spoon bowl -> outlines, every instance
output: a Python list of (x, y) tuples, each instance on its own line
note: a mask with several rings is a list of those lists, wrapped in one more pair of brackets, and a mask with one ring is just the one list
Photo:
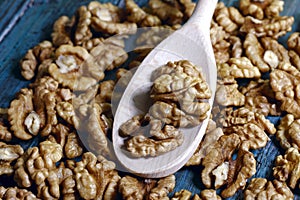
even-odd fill
[[(217, 2), (217, 0), (199, 0), (192, 17), (189, 20), (181, 29), (177, 30), (155, 47), (143, 61), (134, 74), (131, 80), (125, 90), (115, 113), (113, 128), (113, 146), (116, 157), (124, 167), (130, 172), (143, 177), (150, 178), (155, 178), (164, 177), (177, 171), (184, 165), (193, 154), (203, 137), (208, 123), (209, 116), (198, 126), (190, 128), (180, 128), (184, 135), (184, 140), (182, 145), (171, 151), (155, 157), (148, 157), (134, 158), (128, 155), (128, 153), (123, 147), (125, 139), (118, 135), (120, 126), (135, 115), (144, 113), (147, 109), (151, 100), (149, 97), (150, 88), (152, 84), (151, 79), (152, 72), (169, 61), (188, 60), (200, 67), (209, 85), (213, 96), (209, 99), (209, 103), (212, 108), (216, 86), (217, 75), (215, 61), (210, 38), (210, 31), (209, 33), (211, 19)], [(210, 116), (211, 108), (206, 115)]]

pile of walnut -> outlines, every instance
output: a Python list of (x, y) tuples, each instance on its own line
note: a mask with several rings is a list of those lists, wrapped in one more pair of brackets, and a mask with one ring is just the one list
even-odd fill
[(210, 108), (208, 100), (211, 96), (211, 92), (207, 83), (199, 67), (186, 60), (182, 60), (174, 62), (169, 62), (155, 70), (150, 77), (153, 84), (151, 88), (150, 97), (153, 99), (153, 103), (146, 114), (135, 116), (121, 125), (119, 130), (120, 136), (127, 137), (124, 144), (126, 149), (132, 156), (137, 157), (156, 156), (171, 151), (182, 144), (184, 136), (179, 128), (191, 127), (199, 125), (203, 120), (207, 118), (207, 113)]
[[(127, 68), (137, 67), (152, 47), (174, 30), (179, 28), (191, 15), (196, 4), (188, 0), (150, 0), (147, 7), (140, 8), (133, 0), (125, 0), (125, 8), (120, 8), (109, 3), (101, 3), (94, 1), (78, 8), (73, 17), (61, 16), (53, 23), (52, 41), (43, 41), (28, 51), (20, 63), (21, 73), (24, 78), (32, 82), (28, 87), (20, 90), (8, 109), (0, 109), (0, 156), (0, 175), (3, 180), (11, 179), (16, 185), (0, 186), (0, 199), (114, 199), (118, 196), (124, 199), (218, 199), (230, 197), (244, 190), (244, 199), (293, 199), (295, 189), (299, 188), (300, 150), (299, 134), (300, 128), (300, 33), (292, 33), (287, 42), (287, 48), (276, 40), (292, 30), (294, 18), (290, 16), (280, 16), (284, 6), (284, 0), (240, 0), (238, 8), (225, 6), (222, 2), (217, 5), (211, 25), (211, 38), (218, 69), (218, 83), (215, 105), (207, 132), (199, 147), (187, 164), (201, 166), (202, 193), (193, 195), (184, 188), (177, 188), (174, 195), (169, 194), (176, 187), (175, 174), (159, 179), (142, 179), (129, 174), (125, 175), (117, 171), (109, 140), (113, 118), (111, 107), (112, 92), (117, 81), (124, 81), (124, 88), (128, 77)], [(195, 83), (187, 83), (180, 85), (179, 92), (175, 95), (168, 93), (174, 77), (168, 72), (165, 76), (163, 70), (154, 75), (155, 82), (151, 95), (156, 103), (149, 112), (149, 116), (136, 116), (123, 133), (128, 134), (141, 123), (149, 124), (155, 137), (177, 143), (183, 135), (173, 127), (194, 125), (206, 117), (205, 112), (201, 105), (210, 94), (198, 78), (199, 72), (187, 61), (167, 64), (165, 69), (174, 71), (173, 65), (178, 65), (181, 71), (178, 75), (196, 79)], [(258, 164), (252, 150), (263, 149), (270, 140), (269, 135), (278, 139), (281, 146), (286, 152), (276, 158), (272, 174), (274, 179), (270, 180), (263, 178), (250, 179), (256, 172)], [(126, 66), (129, 56), (125, 50), (125, 41), (126, 35), (134, 34), (138, 27), (156, 26), (155, 28), (144, 31), (137, 40), (136, 57)], [(267, 117), (283, 115), (277, 130)], [(169, 108), (173, 113), (162, 120), (156, 112)], [(117, 80), (104, 79), (108, 69), (116, 73)], [(39, 143), (28, 148), (32, 140), (38, 139)], [(246, 85), (239, 85), (241, 79), (246, 80)], [(178, 103), (177, 96), (183, 96), (182, 101)], [(17, 144), (22, 140), (23, 148)], [(141, 142), (143, 137), (135, 140)], [(152, 116), (156, 120), (149, 120)]]

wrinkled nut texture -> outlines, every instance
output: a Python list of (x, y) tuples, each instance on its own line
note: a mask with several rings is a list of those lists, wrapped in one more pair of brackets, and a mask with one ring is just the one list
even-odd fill
[(289, 49), (294, 50), (299, 56), (300, 52), (300, 34), (299, 32), (295, 32), (291, 34), (288, 39), (287, 44)]
[(201, 191), (200, 196), (201, 196), (201, 200), (221, 200), (221, 198), (218, 194), (217, 196), (216, 190), (210, 189), (205, 189)]
[(42, 136), (46, 136), (50, 134), (53, 126), (57, 124), (57, 119), (55, 107), (56, 107), (56, 98), (57, 96), (56, 91), (58, 88), (58, 82), (56, 82), (53, 78), (46, 76), (42, 78), (37, 80), (32, 86), (34, 91), (33, 98), (33, 102), (35, 107), (35, 111), (38, 116), (39, 116), (40, 128), (41, 129), (39, 134)]
[(32, 134), (29, 133), (26, 129), (24, 122), (28, 114), (33, 111), (33, 103), (32, 98), (33, 100), (33, 94), (32, 90), (25, 88), (21, 90), (19, 94), (18, 94), (17, 98), (12, 101), (8, 110), (8, 119), (10, 123), (12, 132), (16, 137), (22, 140), (28, 140), (32, 138)]
[(286, 182), (289, 187), (293, 189), (295, 189), (298, 185), (298, 184), (300, 177), (300, 156), (299, 152), (296, 148), (290, 147), (286, 152), (284, 156), (280, 155), (276, 158), (275, 166), (273, 169), (273, 173), (274, 177), (280, 181)]
[(299, 117), (300, 115), (299, 97), (300, 91), (299, 83), (300, 79), (300, 72), (293, 66), (287, 63), (281, 65), (270, 73), (270, 84), (272, 88), (275, 93), (275, 98), (279, 101), (281, 102), (281, 109), (288, 112), (289, 113), (293, 114), (295, 117)]
[(92, 33), (89, 27), (91, 23), (91, 16), (92, 16), (90, 12), (87, 8), (86, 6), (82, 6), (78, 8), (77, 13), (78, 20), (74, 37), (76, 46), (77, 45), (81, 45), (84, 42), (88, 40), (92, 37)]
[(292, 30), (292, 26), (294, 22), (294, 17), (290, 16), (279, 16), (268, 19), (259, 20), (254, 18), (250, 16), (246, 16), (248, 17), (245, 17), (245, 22), (241, 28), (240, 31), (246, 33), (252, 33), (259, 37), (267, 36), (272, 38), (277, 39), (281, 36), (285, 35), (288, 32)]
[(0, 175), (5, 175), (3, 174), (10, 175), (14, 172), (13, 167), (10, 163), (16, 160), (24, 153), (23, 148), (19, 145), (10, 145), (3, 142), (0, 142), (0, 161), (1, 159), (0, 168)]
[[(207, 155), (216, 143), (218, 140), (223, 134), (223, 132), (221, 128), (213, 128), (213, 130), (210, 130), (208, 129), (210, 125), (209, 124), (208, 127), (204, 136), (204, 138), (199, 145), (197, 149), (194, 153), (193, 155), (186, 164), (186, 166), (194, 165), (198, 165), (201, 164), (202, 159)], [(208, 123), (210, 124), (212, 122)]]
[(245, 107), (255, 113), (259, 113), (265, 115), (263, 116), (274, 115), (276, 116), (281, 115), (281, 112), (279, 104), (273, 103), (275, 98), (275, 94), (271, 88), (269, 80), (264, 80), (260, 79), (256, 81), (250, 81), (248, 85), (244, 87), (241, 88), (241, 92), (245, 95)]
[(290, 200), (294, 199), (294, 195), (285, 182), (281, 182), (277, 180), (269, 181), (267, 179), (261, 178), (253, 178), (248, 186), (244, 192), (244, 196), (246, 200), (259, 199), (264, 199), (268, 200), (277, 199), (283, 199)]
[(22, 76), (27, 80), (31, 80), (35, 75), (37, 70), (36, 69), (40, 63), (41, 64), (44, 61), (51, 58), (53, 55), (54, 48), (53, 47), (51, 42), (47, 41), (44, 41), (38, 44), (38, 45), (27, 51), (26, 55), (22, 59), (20, 62), (21, 72)]
[(295, 119), (295, 118), (292, 114), (288, 114), (282, 118), (279, 125), (277, 130), (276, 135), (277, 140), (279, 140), (281, 147), (287, 150), (288, 149), (292, 147), (296, 148), (296, 149), (300, 150), (299, 129), (300, 131), (300, 119)]
[(36, 200), (40, 199), (36, 197), (32, 192), (25, 189), (23, 189), (16, 187), (9, 187), (5, 188), (4, 186), (0, 186), (0, 198), (4, 200), (8, 200), (12, 199), (19, 200)]
[(255, 35), (252, 33), (248, 33), (244, 41), (243, 46), (244, 47), (246, 56), (250, 59), (253, 64), (258, 67), (261, 72), (267, 72), (271, 69), (269, 65), (264, 61), (263, 57), (265, 52), (262, 46)]
[(239, 7), (243, 14), (246, 15), (250, 15), (258, 19), (270, 18), (278, 16), (283, 11), (284, 1), (280, 0), (240, 0), (239, 3)]
[(227, 63), (223, 63), (218, 65), (218, 76), (222, 78), (230, 77), (232, 76), (235, 78), (258, 78), (262, 75), (261, 74), (258, 68), (258, 67), (252, 65), (251, 61), (247, 58), (246, 57), (243, 57), (239, 58), (230, 58), (228, 62)]
[(237, 81), (232, 78), (234, 77), (229, 77), (229, 79), (226, 78), (222, 80), (218, 80), (217, 83), (217, 88), (215, 97), (217, 103), (223, 106), (243, 106), (245, 103), (245, 96), (238, 90), (238, 86)]
[(130, 176), (126, 176), (121, 179), (119, 185), (119, 191), (122, 195), (123, 199), (128, 200), (142, 200), (146, 198), (146, 199), (157, 200), (164, 199), (168, 199), (167, 195), (171, 192), (172, 192), (175, 186), (175, 176), (173, 175), (169, 175), (168, 177), (162, 178), (157, 181), (154, 179), (146, 179), (143, 181), (136, 178)]
[(172, 196), (171, 200), (185, 200), (185, 199), (189, 200), (191, 198), (192, 194), (190, 191), (183, 189), (175, 193), (173, 197)]
[(249, 150), (249, 146), (246, 141), (245, 143), (242, 143), (238, 151), (237, 159), (233, 161), (234, 160), (229, 160), (229, 167), (230, 169), (228, 173), (227, 188), (222, 191), (220, 195), (224, 198), (227, 198), (232, 196), (240, 189), (244, 189), (245, 186), (248, 179), (253, 176), (256, 172), (256, 161), (253, 154)]
[(117, 183), (119, 182), (120, 178), (118, 174), (115, 170), (115, 164), (112, 162), (107, 160), (103, 157), (98, 157), (98, 161), (96, 156), (90, 152), (88, 152), (83, 154), (82, 161), (77, 162), (74, 169), (76, 184), (77, 189), (81, 198), (88, 199), (115, 199), (117, 191)]

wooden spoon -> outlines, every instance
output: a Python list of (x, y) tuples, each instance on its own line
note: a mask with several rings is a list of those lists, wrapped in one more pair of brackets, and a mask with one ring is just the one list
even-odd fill
[[(184, 135), (184, 141), (182, 145), (167, 153), (155, 157), (135, 158), (128, 156), (128, 152), (122, 147), (125, 139), (119, 136), (119, 128), (122, 124), (136, 115), (148, 110), (148, 105), (151, 101), (149, 98), (149, 93), (152, 83), (150, 80), (151, 75), (154, 70), (170, 61), (176, 61), (186, 59), (201, 67), (212, 92), (212, 97), (209, 101), (212, 108), (216, 86), (217, 75), (214, 55), (210, 39), (210, 26), (213, 13), (218, 0), (199, 0), (192, 16), (182, 28), (176, 31), (160, 43), (157, 47), (153, 49), (138, 68), (129, 83), (120, 101), (114, 117), (113, 132), (113, 145), (116, 156), (122, 165), (130, 172), (146, 178), (155, 178), (167, 176), (179, 170), (188, 160), (191, 157), (201, 141), (207, 127), (209, 117), (205, 120), (199, 126), (191, 128), (181, 128)], [(210, 115), (211, 109), (207, 115)], [(139, 108), (136, 107), (139, 103)]]

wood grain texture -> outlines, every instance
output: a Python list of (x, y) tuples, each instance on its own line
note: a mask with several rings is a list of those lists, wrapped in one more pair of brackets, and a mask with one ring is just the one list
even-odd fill
[[(14, 98), (15, 94), (20, 88), (28, 86), (29, 82), (24, 80), (20, 75), (19, 64), (19, 60), (23, 57), (27, 50), (45, 39), (50, 39), (50, 35), (54, 21), (61, 15), (71, 16), (80, 5), (86, 5), (91, 0), (4, 0), (0, 0), (0, 7), (0, 81), (1, 85), (0, 102), (0, 107), (8, 107), (10, 101)], [(272, 180), (272, 168), (276, 156), (283, 153), (273, 135), (270, 141), (265, 148), (254, 152), (257, 162), (257, 172), (253, 177), (266, 177)], [(185, 167), (175, 174), (177, 179), (177, 184), (174, 192), (178, 191), (181, 189), (187, 189), (194, 193), (199, 193), (203, 186), (200, 181), (200, 167)], [(293, 31), (300, 31), (300, 0), (285, 0), (285, 8), (282, 15), (293, 15), (296, 19), (293, 27)], [(228, 5), (237, 5), (239, 0), (222, 0)], [(244, 199), (241, 191), (229, 199)], [(114, 0), (112, 2), (124, 7), (124, 1)], [(280, 41), (284, 44), (289, 34), (281, 38)], [(0, 177), (0, 184), (7, 184), (7, 179), (4, 183), (4, 178)], [(278, 118), (271, 118), (273, 123), (278, 124)], [(296, 191), (297, 196), (294, 199), (299, 199), (300, 192)], [(147, 1), (139, 1), (140, 4), (144, 4)], [(35, 139), (31, 145), (35, 145), (37, 141)], [(23, 146), (27, 148), (29, 144)]]

